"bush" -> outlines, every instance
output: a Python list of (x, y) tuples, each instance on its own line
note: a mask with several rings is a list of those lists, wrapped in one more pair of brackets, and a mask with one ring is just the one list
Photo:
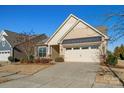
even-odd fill
[(117, 58), (117, 57), (111, 54), (112, 55), (108, 55), (107, 60), (107, 64), (112, 65), (110, 66), (114, 66), (118, 63)]
[(9, 55), (8, 59), (10, 62), (14, 62), (14, 57), (10, 56)]
[(20, 62), (23, 63), (28, 63), (28, 58), (26, 57), (22, 57), (24, 58), (21, 58)]
[(124, 60), (124, 54), (120, 54), (120, 59), (123, 60)]
[(49, 58), (48, 58), (41, 58), (41, 63), (51, 63), (49, 62), (53, 60)]
[(10, 62), (18, 62), (20, 60), (11, 56), (9, 56), (8, 59)]
[(64, 61), (63, 57), (57, 57), (56, 59), (55, 57), (55, 62), (64, 62)]
[(21, 58), (20, 62), (23, 63), (33, 63), (34, 61), (34, 56), (32, 55), (31, 54), (28, 58), (27, 56), (22, 58)]
[(37, 58), (33, 61), (36, 63), (41, 63), (41, 62), (40, 58)]
[(34, 62), (34, 56), (32, 55), (29, 56), (29, 61), (27, 62), (32, 63)]
[(44, 63), (42, 64), (46, 63), (49, 63), (53, 60), (49, 58), (37, 58), (36, 60), (35, 58), (35, 63)]

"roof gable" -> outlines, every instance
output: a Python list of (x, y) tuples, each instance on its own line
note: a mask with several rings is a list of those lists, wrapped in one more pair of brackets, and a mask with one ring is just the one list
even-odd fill
[(72, 27), (75, 25), (78, 20), (78, 18), (73, 16), (74, 15), (70, 15), (60, 26), (56, 31), (48, 40), (46, 43), (49, 44), (53, 44), (54, 45), (58, 44), (58, 40)]
[(70, 39), (81, 38), (94, 37), (99, 36), (104, 37), (102, 35), (95, 31), (91, 28), (83, 23), (83, 22), (79, 20), (77, 24), (66, 33), (59, 41), (60, 44), (62, 40), (65, 39)]
[[(92, 26), (81, 19), (80, 19), (79, 18), (73, 15), (73, 14), (69, 15), (69, 17), (64, 22), (62, 25), (60, 25), (60, 27), (57, 29), (57, 31), (50, 37), (50, 39), (48, 39), (47, 44), (51, 41), (56, 41), (56, 43), (55, 44), (59, 43), (79, 22), (81, 22), (86, 25), (94, 31), (99, 34), (106, 38), (106, 39), (108, 39), (108, 36), (104, 34)], [(70, 18), (73, 18), (77, 20), (73, 23), (73, 25), (70, 26), (68, 29), (65, 29), (66, 31), (61, 36), (58, 35), (59, 36), (59, 38), (57, 38), (54, 40), (53, 38), (57, 35), (57, 33), (59, 34), (61, 30), (63, 28), (65, 24), (67, 24), (67, 23), (69, 21)], [(62, 30), (62, 31), (64, 31)], [(52, 39), (53, 39), (53, 40)], [(58, 40), (59, 39), (59, 40)], [(52, 42), (51, 43), (52, 43)]]
[(100, 31), (94, 27), (87, 23), (81, 19), (78, 19), (82, 22), (95, 31), (106, 38), (107, 40), (108, 38), (108, 36), (104, 34)]

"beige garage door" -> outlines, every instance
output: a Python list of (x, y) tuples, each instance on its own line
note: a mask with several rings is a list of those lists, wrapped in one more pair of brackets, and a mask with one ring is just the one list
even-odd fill
[(100, 62), (100, 57), (99, 46), (84, 46), (82, 47), (69, 48), (65, 48), (65, 53), (64, 58), (66, 62)]

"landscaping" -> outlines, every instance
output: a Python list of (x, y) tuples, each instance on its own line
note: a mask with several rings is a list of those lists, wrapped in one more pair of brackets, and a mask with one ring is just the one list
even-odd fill
[(8, 60), (12, 62), (9, 64), (4, 64), (0, 65), (0, 83), (3, 83), (14, 79), (18, 79), (18, 77), (20, 77), (25, 76), (23, 77), (30, 75), (32, 75), (44, 69), (49, 67), (50, 66), (54, 64), (53, 62), (52, 64), (52, 59), (48, 58), (35, 58), (35, 60), (33, 56), (29, 56), (29, 58), (25, 57), (23, 58), (19, 61), (15, 61), (15, 58), (14, 58), (10, 56), (8, 59)]
[(97, 73), (95, 82), (99, 84), (104, 84), (112, 86), (123, 86), (124, 84), (124, 59), (123, 61), (124, 53), (124, 46), (122, 45), (119, 47), (115, 48), (114, 52), (113, 53), (109, 51), (108, 51), (107, 55), (108, 53), (106, 60), (106, 62), (102, 62), (100, 66), (99, 71)]

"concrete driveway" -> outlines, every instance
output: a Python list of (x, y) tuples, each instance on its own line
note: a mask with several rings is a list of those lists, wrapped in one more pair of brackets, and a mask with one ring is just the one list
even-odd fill
[(99, 67), (99, 64), (93, 63), (81, 63), (77, 62), (79, 63), (73, 62), (74, 63), (70, 62), (72, 63), (67, 62), (69, 63), (58, 63), (55, 65), (41, 71), (32, 76), (30, 76), (16, 80), (15, 80), (0, 84), (0, 87), (18, 88), (29, 88), (33, 87), (42, 88), (80, 88), (87, 87), (85, 88), (93, 87), (93, 86), (95, 79), (96, 73)]

